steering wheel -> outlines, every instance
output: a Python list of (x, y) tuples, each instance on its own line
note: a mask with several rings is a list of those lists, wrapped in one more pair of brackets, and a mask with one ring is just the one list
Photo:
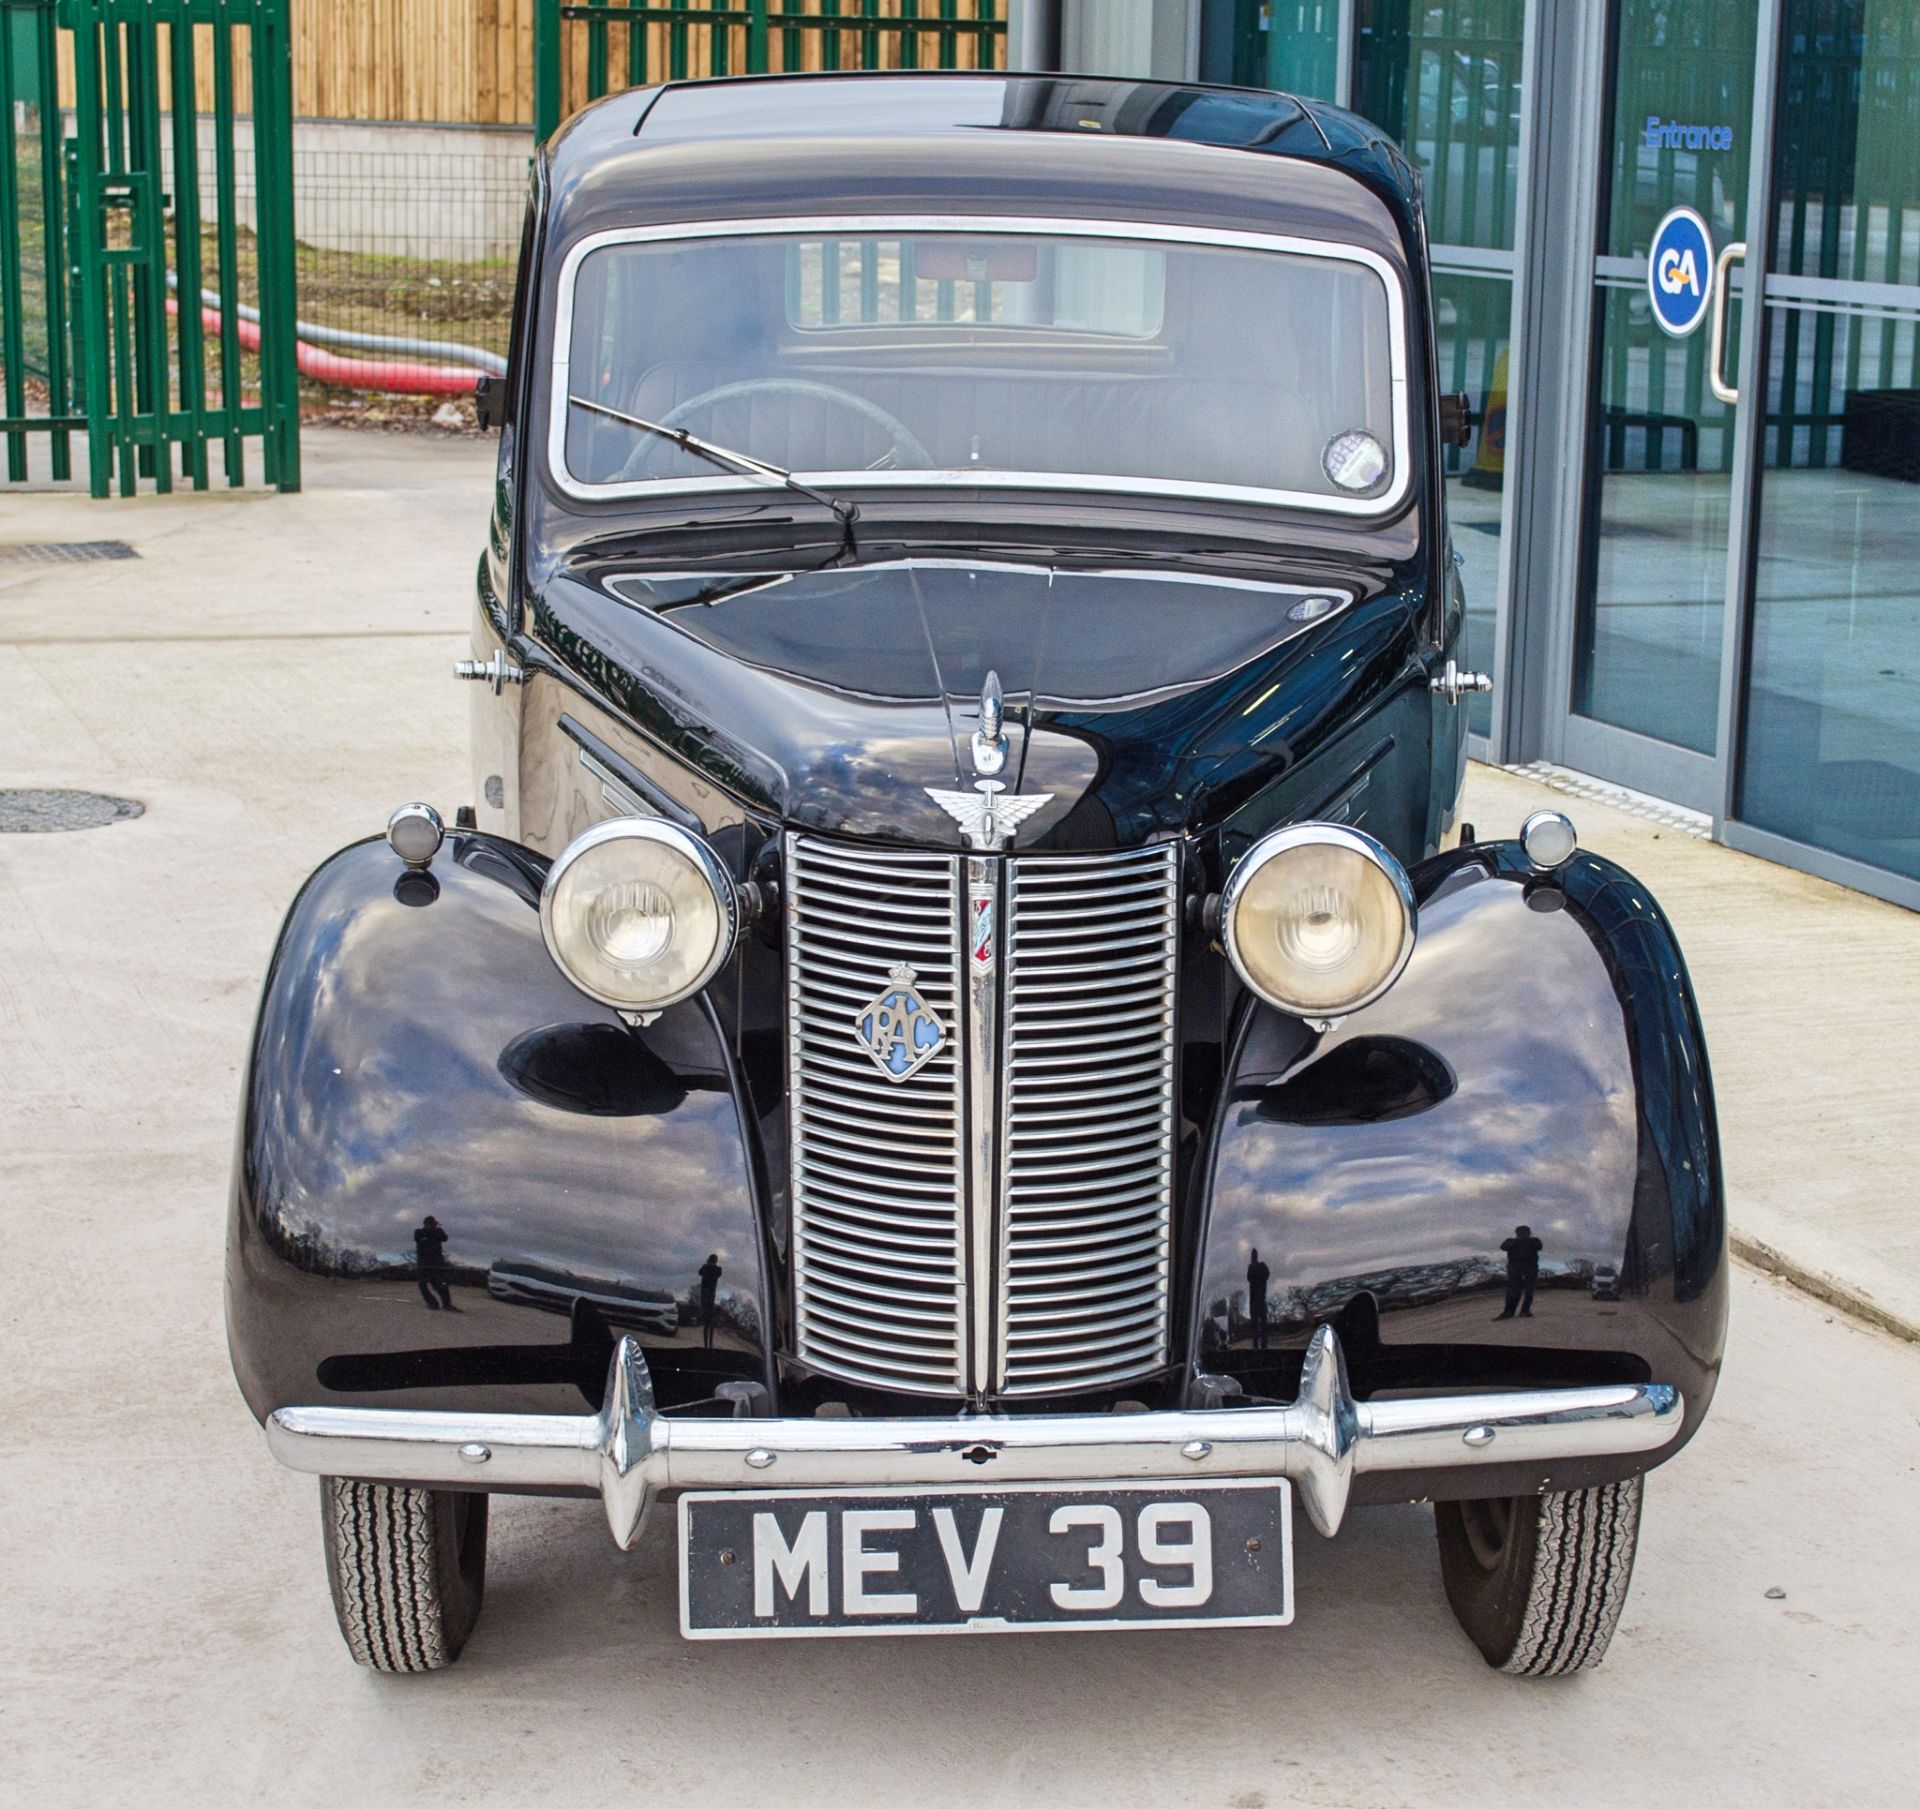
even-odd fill
[[(737, 381), (710, 388), (677, 405), (661, 419), (661, 426), (679, 428), (701, 411), (723, 401), (747, 395), (780, 393), (807, 397), (845, 409), (878, 427), (889, 439), (889, 454), (884, 463), (869, 468), (932, 469), (934, 459), (918, 438), (891, 413), (864, 397), (820, 382), (790, 378), (772, 377)], [(623, 476), (637, 476), (647, 472), (659, 442), (641, 448)]]

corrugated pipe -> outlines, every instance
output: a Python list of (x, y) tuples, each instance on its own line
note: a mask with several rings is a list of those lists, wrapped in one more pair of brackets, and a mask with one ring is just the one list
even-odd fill
[[(464, 344), (420, 338), (363, 333), (296, 319), (296, 337), (317, 346), (329, 346), (415, 357), (440, 358), (503, 377), (507, 371), (507, 359), (488, 350)], [(245, 304), (235, 304), (237, 320), (258, 325), (259, 310)], [(202, 308), (220, 309), (222, 299), (217, 291), (201, 289)], [(178, 283), (176, 272), (168, 271), (168, 287), (177, 291)]]
[[(296, 363), (299, 373), (330, 386), (397, 394), (442, 395), (472, 395), (480, 374), (472, 370), (393, 361), (345, 358), (297, 339)], [(260, 325), (243, 317), (234, 324), (241, 345), (250, 352), (259, 350)], [(218, 308), (202, 307), (201, 314), (204, 330), (212, 336), (220, 333), (222, 318)], [(170, 310), (178, 305), (169, 301)]]

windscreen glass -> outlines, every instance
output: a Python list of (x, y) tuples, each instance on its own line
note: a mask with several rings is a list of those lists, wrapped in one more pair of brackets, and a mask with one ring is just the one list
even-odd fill
[(815, 477), (925, 472), (1006, 482), (1004, 474), (1230, 488), (1361, 509), (1386, 506), (1403, 490), (1390, 296), (1382, 274), (1352, 256), (1067, 235), (885, 232), (864, 236), (766, 236), (604, 244), (578, 261), (562, 382), (564, 473), (576, 485), (637, 491), (660, 481), (725, 479), (739, 471), (656, 430), (683, 430), (723, 450)]

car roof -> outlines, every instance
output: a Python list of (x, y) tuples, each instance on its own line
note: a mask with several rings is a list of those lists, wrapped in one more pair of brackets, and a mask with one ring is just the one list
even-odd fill
[[(968, 180), (976, 176), (988, 188), (1023, 167), (1083, 198), (1151, 189), (1163, 211), (1266, 217), (1296, 201), (1325, 219), (1343, 210), (1375, 217), (1382, 202), (1407, 252), (1419, 246), (1420, 173), (1373, 124), (1341, 108), (1271, 90), (1093, 77), (972, 72), (849, 72), (724, 78), (623, 91), (585, 108), (549, 143), (545, 154), (550, 197), (565, 238), (621, 213), (632, 219), (737, 215), (744, 186), (763, 194), (774, 213), (792, 210), (808, 189), (839, 198), (870, 185), (901, 191), (904, 165), (929, 176), (922, 189), (975, 197)], [(1353, 194), (1356, 180), (1375, 200)]]

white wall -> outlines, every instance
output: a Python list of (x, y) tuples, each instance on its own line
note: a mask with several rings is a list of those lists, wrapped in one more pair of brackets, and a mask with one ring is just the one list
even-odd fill
[(1060, 68), (1076, 73), (1188, 80), (1197, 76), (1201, 0), (1062, 0)]
[[(533, 144), (529, 130), (296, 119), (293, 146), (296, 236), (306, 246), (371, 255), (458, 261), (513, 258), (518, 248)], [(250, 118), (235, 122), (236, 189), (244, 217), (253, 211), (254, 184)], [(214, 119), (204, 116), (198, 121), (203, 216), (214, 191), (215, 146)]]

